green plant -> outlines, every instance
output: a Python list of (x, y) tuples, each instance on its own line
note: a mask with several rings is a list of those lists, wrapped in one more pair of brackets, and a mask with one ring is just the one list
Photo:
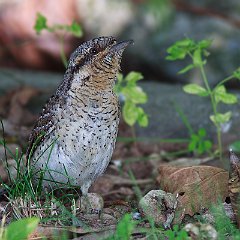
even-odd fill
[(178, 225), (174, 225), (172, 230), (170, 229), (165, 232), (165, 234), (168, 238), (168, 240), (186, 240), (188, 238), (188, 234), (187, 233), (184, 229), (180, 229)]
[(202, 154), (211, 150), (212, 146), (212, 142), (209, 140), (205, 139), (206, 135), (206, 130), (204, 128), (200, 128), (196, 133), (192, 133), (190, 137), (190, 141), (188, 145), (188, 150), (192, 152), (196, 152), (196, 153), (201, 155)]
[[(6, 155), (10, 155), (14, 159), (15, 163), (14, 169), (15, 175), (9, 168), (9, 166), (5, 166), (8, 170), (8, 177), (10, 181), (9, 183), (1, 183), (7, 192), (8, 199), (12, 209), (13, 217), (17, 219), (25, 218), (31, 216), (35, 216), (39, 217), (41, 222), (43, 223), (51, 221), (54, 222), (58, 221), (63, 225), (70, 225), (73, 221), (77, 221), (80, 226), (81, 222), (83, 227), (86, 225), (76, 218), (71, 209), (69, 209), (69, 203), (74, 201), (74, 199), (77, 195), (76, 189), (72, 188), (68, 183), (65, 187), (72, 191), (68, 195), (64, 190), (58, 189), (60, 194), (62, 191), (62, 196), (56, 199), (53, 192), (45, 192), (43, 187), (42, 182), (44, 175), (40, 177), (42, 179), (35, 183), (36, 186), (33, 185), (32, 180), (32, 175), (37, 173), (27, 163), (27, 167), (23, 155), (20, 155), (16, 149), (16, 154), (14, 154), (10, 151), (5, 143), (5, 141), (0, 139), (0, 145), (2, 144), (6, 150)], [(54, 210), (58, 214), (53, 214)], [(43, 194), (44, 196), (44, 201), (43, 198)]]
[(175, 103), (174, 105), (177, 112), (181, 118), (184, 124), (188, 130), (189, 134), (188, 151), (200, 155), (207, 152), (210, 153), (210, 152), (212, 148), (212, 143), (210, 140), (206, 139), (206, 130), (203, 128), (199, 128), (197, 132), (194, 131), (186, 116), (183, 112), (181, 108)]
[(4, 240), (8, 240), (27, 239), (30, 234), (36, 229), (40, 220), (38, 219), (40, 218), (33, 217), (31, 218), (29, 218), (21, 219), (17, 221), (11, 223), (5, 228), (2, 227), (4, 226), (1, 226), (0, 231), (0, 239)]
[(48, 26), (47, 22), (47, 18), (40, 13), (37, 13), (37, 16), (34, 28), (37, 34), (39, 34), (43, 31), (41, 30), (45, 30), (52, 33), (57, 34), (57, 35), (59, 39), (60, 47), (60, 51), (61, 59), (65, 67), (67, 67), (67, 60), (64, 49), (64, 41), (66, 33), (72, 34), (73, 36), (77, 37), (81, 37), (83, 34), (81, 26), (76, 22), (74, 20), (71, 25), (53, 24), (55, 25), (49, 26)]
[(133, 231), (136, 226), (136, 221), (132, 220), (132, 216), (129, 214), (125, 214), (118, 224), (117, 225), (116, 231), (114, 235), (106, 239), (109, 240), (129, 240)]
[(131, 126), (133, 126), (136, 122), (142, 127), (146, 127), (148, 124), (148, 117), (142, 107), (138, 106), (138, 104), (143, 104), (147, 102), (147, 95), (142, 89), (142, 88), (137, 85), (137, 82), (142, 79), (143, 79), (143, 77), (141, 73), (132, 71), (133, 72), (128, 73), (126, 77), (122, 77), (124, 76), (122, 74), (118, 74), (117, 78), (117, 82), (115, 86), (115, 90), (118, 95), (122, 95), (124, 99), (123, 108), (122, 110), (123, 114), (123, 118), (126, 123)]
[(231, 239), (235, 239), (234, 240), (240, 239), (240, 233), (239, 229), (237, 229), (236, 225), (232, 223), (229, 217), (229, 216), (226, 215), (226, 211), (224, 208), (224, 207), (220, 200), (219, 203), (216, 205), (211, 207), (210, 210), (210, 211), (214, 218), (214, 226), (218, 233), (218, 238), (219, 240), (223, 240), (226, 239), (226, 236), (231, 236), (230, 240)]
[(167, 50), (168, 56), (165, 58), (172, 61), (185, 59), (188, 55), (191, 58), (192, 62), (177, 73), (181, 74), (185, 73), (194, 68), (198, 68), (200, 71), (204, 87), (194, 83), (185, 85), (182, 89), (187, 93), (197, 95), (201, 97), (210, 97), (213, 114), (210, 116), (210, 120), (214, 123), (217, 132), (218, 146), (219, 156), (222, 160), (222, 144), (221, 129), (221, 125), (229, 121), (231, 118), (232, 113), (230, 111), (223, 113), (219, 112), (218, 105), (219, 107), (219, 103), (230, 104), (235, 104), (237, 101), (237, 97), (233, 94), (228, 93), (224, 85), (228, 81), (234, 78), (240, 79), (240, 70), (238, 69), (231, 75), (219, 82), (216, 86), (211, 88), (204, 68), (207, 62), (206, 58), (207, 58), (209, 54), (207, 50), (210, 46), (212, 41), (208, 40), (204, 40), (197, 42), (189, 38), (187, 38), (176, 42), (171, 46)]

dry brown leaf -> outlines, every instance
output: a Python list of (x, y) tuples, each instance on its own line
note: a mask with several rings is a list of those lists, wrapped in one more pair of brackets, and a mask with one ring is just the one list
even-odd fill
[(194, 215), (194, 213), (199, 212), (203, 206), (207, 208), (219, 200), (224, 201), (228, 194), (228, 172), (223, 169), (215, 167), (209, 166), (176, 167), (163, 165), (159, 167), (159, 175), (157, 179), (161, 189), (167, 192), (173, 193), (175, 194), (179, 193), (179, 205), (181, 208), (185, 208), (185, 214)]

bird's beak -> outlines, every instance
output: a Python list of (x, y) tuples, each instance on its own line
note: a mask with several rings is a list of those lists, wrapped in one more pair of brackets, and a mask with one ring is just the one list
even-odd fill
[(117, 43), (111, 47), (109, 51), (118, 55), (122, 55), (123, 52), (127, 46), (134, 43), (134, 41), (132, 40), (128, 40), (124, 41)]

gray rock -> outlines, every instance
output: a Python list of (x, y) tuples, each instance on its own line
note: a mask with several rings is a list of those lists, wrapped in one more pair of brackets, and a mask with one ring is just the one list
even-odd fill
[(218, 234), (216, 230), (213, 226), (209, 224), (198, 223), (192, 224), (194, 223), (189, 223), (184, 226), (184, 230), (192, 237), (191, 239), (214, 240), (218, 239)]
[(81, 211), (88, 214), (95, 214), (99, 215), (102, 211), (104, 203), (103, 199), (99, 194), (95, 193), (88, 193), (87, 195), (81, 196), (77, 205), (79, 205)]
[(161, 190), (152, 190), (146, 194), (139, 202), (139, 209), (143, 216), (154, 221), (155, 224), (159, 226), (163, 226), (166, 228), (170, 227), (170, 225), (172, 222), (174, 218), (174, 216), (177, 200), (175, 196), (173, 194), (165, 192)]
[(14, 69), (2, 68), (0, 70), (0, 82), (1, 80), (0, 89), (0, 95), (12, 89), (15, 89), (24, 85), (27, 85), (41, 89), (46, 91), (46, 88), (50, 92), (54, 90), (57, 86), (63, 79), (63, 74), (59, 74), (55, 73), (39, 71), (34, 71), (26, 70), (26, 71)]
[[(215, 127), (208, 117), (213, 113), (209, 99), (187, 94), (183, 92), (182, 85), (177, 85), (161, 84), (154, 82), (147, 81), (139, 84), (149, 96), (148, 102), (142, 106), (149, 116), (149, 127), (144, 128), (137, 127), (137, 135), (140, 137), (152, 137), (164, 139), (175, 138), (189, 138), (189, 132), (176, 109), (179, 108), (183, 112), (195, 132), (201, 127), (205, 128), (210, 139), (215, 139), (216, 135), (216, 131)], [(222, 112), (232, 111), (233, 115), (231, 121), (223, 127), (223, 141), (227, 142), (230, 140), (235, 140), (240, 138), (239, 115), (240, 114), (239, 110), (240, 104), (238, 103), (233, 105), (221, 105), (220, 107)], [(239, 99), (240, 95), (240, 92), (235, 92)]]

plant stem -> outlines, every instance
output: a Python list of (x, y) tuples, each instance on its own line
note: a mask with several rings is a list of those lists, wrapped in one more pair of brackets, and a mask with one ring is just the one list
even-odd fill
[[(207, 90), (208, 91), (210, 95), (211, 103), (214, 115), (216, 116), (218, 112), (217, 111), (217, 105), (214, 98), (213, 92), (210, 87), (204, 70), (203, 64), (201, 64), (200, 67), (201, 74), (205, 85)], [(219, 155), (220, 161), (222, 161), (222, 144), (221, 133), (221, 129), (220, 124), (216, 122), (215, 124), (217, 131), (217, 139), (218, 143)], [(227, 79), (226, 77), (225, 81), (229, 81)]]
[(235, 76), (232, 75), (224, 79), (217, 84), (215, 88), (216, 88), (222, 85), (233, 78)]
[(61, 59), (65, 67), (66, 69), (67, 67), (67, 60), (64, 49), (64, 37), (62, 34), (59, 38), (60, 42), (60, 53)]

